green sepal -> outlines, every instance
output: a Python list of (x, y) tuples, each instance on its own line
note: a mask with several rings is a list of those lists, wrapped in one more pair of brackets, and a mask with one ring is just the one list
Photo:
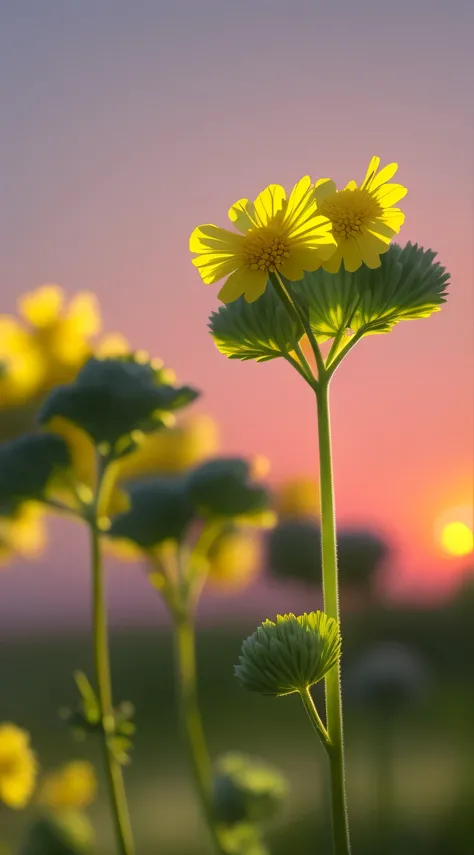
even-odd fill
[(242, 686), (249, 691), (267, 695), (281, 696), (297, 692), (303, 693), (314, 684), (320, 681), (337, 662), (341, 652), (341, 638), (337, 622), (322, 612), (318, 611), (296, 617), (294, 614), (277, 615), (276, 621), (266, 620), (243, 643), (239, 663), (235, 668), (235, 674)]
[(264, 761), (237, 753), (229, 753), (220, 758), (216, 765), (214, 780), (214, 810), (218, 822), (231, 826), (245, 822), (260, 823), (272, 818), (279, 810), (288, 790), (286, 779), (278, 770)]
[(143, 549), (150, 549), (167, 540), (181, 541), (185, 534), (194, 516), (194, 508), (190, 500), (185, 479), (181, 477), (171, 478), (162, 477), (153, 479), (127, 487), (131, 502), (129, 510), (114, 517), (107, 533), (110, 537), (131, 540)]
[(222, 306), (210, 315), (209, 324), (210, 332), (219, 351), (231, 359), (267, 361), (286, 355), (294, 350), (304, 333), (302, 325), (288, 315), (270, 284), (258, 300), (250, 304), (242, 297), (232, 303)]
[(353, 273), (347, 273), (342, 264), (338, 274), (327, 273), (321, 268), (317, 271), (305, 273), (302, 282), (292, 286), (291, 294), (306, 311), (313, 331), (317, 336), (332, 338), (343, 332), (348, 331), (365, 335), (390, 332), (394, 325), (404, 320), (424, 318), (439, 310), (446, 299), (446, 290), (450, 274), (435, 260), (436, 253), (409, 242), (403, 248), (394, 243), (381, 257), (381, 267), (372, 270), (363, 265)]
[(50, 482), (59, 471), (70, 466), (70, 457), (67, 445), (63, 438), (52, 433), (42, 433), (23, 436), (0, 445), (0, 508), (4, 512), (13, 512), (20, 503), (30, 499), (41, 501), (45, 499), (45, 493)]
[(200, 516), (208, 516), (231, 518), (250, 516), (268, 508), (270, 502), (267, 490), (259, 484), (251, 483), (251, 468), (249, 462), (241, 458), (216, 458), (207, 461), (191, 471), (187, 478), (188, 493), (193, 506), (197, 509)]
[(135, 446), (130, 437), (135, 431), (149, 433), (168, 423), (170, 413), (183, 407), (195, 400), (199, 393), (189, 386), (177, 387), (162, 382), (162, 370), (153, 367), (152, 362), (144, 362), (130, 354), (122, 357), (101, 359), (91, 358), (80, 371), (74, 382), (57, 388), (50, 394), (39, 413), (39, 423), (46, 423), (56, 416), (61, 416), (76, 425), (88, 434), (97, 447), (109, 448), (111, 457), (121, 456), (132, 451)]

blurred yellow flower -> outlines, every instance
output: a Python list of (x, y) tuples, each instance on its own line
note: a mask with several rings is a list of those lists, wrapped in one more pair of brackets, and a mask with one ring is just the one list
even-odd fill
[(9, 807), (15, 809), (20, 809), (26, 806), (32, 795), (35, 786), (38, 768), (36, 757), (30, 746), (30, 734), (11, 723), (2, 723), (0, 727), (0, 800)]
[(321, 265), (328, 272), (335, 273), (339, 270), (342, 260), (346, 271), (353, 272), (364, 264), (371, 268), (380, 267), (380, 255), (388, 250), (390, 242), (399, 231), (404, 221), (404, 215), (401, 209), (392, 206), (406, 195), (407, 189), (399, 184), (388, 183), (398, 169), (398, 164), (394, 163), (389, 164), (379, 171), (380, 158), (374, 156), (371, 160), (362, 184), (358, 186), (355, 181), (350, 181), (343, 190), (337, 190), (335, 182), (328, 178), (318, 180), (315, 185), (315, 194), (318, 212), (331, 220), (333, 234), (337, 244), (336, 252), (330, 257), (322, 260)]
[(276, 492), (275, 502), (278, 515), (280, 519), (297, 519), (303, 517), (308, 517), (319, 518), (319, 490), (317, 482), (310, 479), (302, 478), (297, 478), (289, 481), (282, 485)]
[(253, 203), (244, 198), (237, 201), (228, 212), (229, 218), (238, 231), (234, 232), (211, 224), (202, 225), (194, 230), (190, 238), (189, 249), (197, 255), (192, 261), (206, 284), (212, 284), (226, 277), (226, 281), (217, 296), (225, 303), (230, 303), (244, 295), (246, 302), (255, 302), (264, 292), (271, 272), (277, 272), (293, 282), (299, 280), (305, 271), (312, 271), (319, 267), (322, 259), (328, 259), (336, 248), (329, 219), (317, 210), (314, 192), (308, 175), (296, 183), (287, 200), (284, 188), (279, 185), (271, 185), (261, 192)]
[(96, 797), (98, 785), (94, 768), (88, 761), (74, 761), (55, 771), (45, 776), (42, 783), (38, 797), (41, 804), (55, 810), (61, 810), (73, 808), (83, 808), (92, 803)]
[(16, 554), (27, 557), (33, 557), (41, 553), (46, 543), (46, 533), (44, 525), (44, 511), (39, 503), (31, 502), (24, 502), (12, 515), (4, 516), (0, 513), (0, 566)]
[(255, 579), (261, 568), (261, 548), (259, 539), (252, 533), (236, 530), (223, 533), (215, 542), (209, 553), (209, 564), (208, 581), (211, 586), (226, 591), (237, 591), (245, 588)]
[(0, 315), (0, 408), (4, 409), (34, 398), (40, 398), (56, 385), (71, 381), (84, 363), (94, 352), (104, 355), (117, 355), (128, 351), (127, 341), (120, 334), (111, 334), (96, 342), (101, 325), (99, 304), (95, 295), (87, 292), (79, 292), (68, 301), (62, 288), (53, 284), (47, 284), (21, 296), (18, 302), (18, 318)]

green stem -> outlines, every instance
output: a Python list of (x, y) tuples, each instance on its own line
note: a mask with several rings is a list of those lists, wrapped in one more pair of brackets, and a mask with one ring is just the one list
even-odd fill
[[(269, 273), (269, 278), (276, 293), (287, 312), (303, 329), (307, 336), (313, 351), (316, 361), (319, 374), (324, 373), (324, 361), (319, 346), (309, 323), (300, 308), (293, 300), (291, 296), (278, 273)], [(300, 359), (304, 360), (304, 367), (308, 374), (308, 379), (313, 388), (317, 389), (317, 380), (314, 378), (309, 364), (301, 351)], [(309, 377), (313, 377), (312, 383), (309, 379)]]
[(114, 731), (114, 713), (112, 695), (105, 588), (100, 542), (100, 534), (97, 527), (97, 508), (101, 479), (99, 474), (96, 499), (94, 505), (94, 518), (90, 520), (92, 577), (92, 609), (94, 654), (99, 708), (102, 723), (101, 732), (105, 765), (112, 813), (116, 832), (117, 846), (121, 855), (134, 855), (134, 844), (122, 771), (121, 767), (115, 756), (112, 742)]
[(301, 698), (313, 728), (315, 729), (323, 744), (328, 749), (330, 745), (329, 735), (320, 717), (314, 702), (309, 687), (305, 691), (300, 693)]
[[(317, 395), (321, 512), (322, 557), (324, 608), (327, 615), (339, 622), (339, 607), (336, 532), (329, 407), (329, 378), (320, 378)], [(326, 677), (326, 724), (331, 745), (328, 751), (330, 767), (333, 832), (334, 851), (335, 855), (350, 855), (350, 843), (345, 788), (342, 705), (340, 667), (340, 662), (329, 671)]]
[(213, 784), (212, 765), (209, 755), (200, 712), (197, 690), (195, 635), (194, 623), (189, 615), (174, 614), (174, 623), (176, 648), (177, 680), (181, 719), (186, 738), (191, 765), (200, 802), (214, 845), (217, 855), (226, 855), (221, 841), (213, 810)]

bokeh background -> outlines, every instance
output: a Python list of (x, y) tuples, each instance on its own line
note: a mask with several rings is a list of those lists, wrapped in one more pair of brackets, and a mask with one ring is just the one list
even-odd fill
[[(448, 303), (429, 320), (399, 324), (390, 335), (370, 337), (358, 345), (334, 380), (332, 397), (338, 521), (342, 527), (368, 530), (388, 544), (371, 590), (352, 584), (343, 599), (347, 629), (345, 671), (382, 642), (400, 642), (423, 666), (427, 688), (400, 701), (395, 722), (375, 705), (348, 697), (347, 728), (349, 789), (357, 852), (369, 853), (385, 834), (383, 852), (470, 853), (474, 849), (471, 709), (474, 701), (472, 662), (472, 551), (442, 539), (446, 524), (461, 522), (473, 531), (473, 177), (472, 42), (474, 13), (468, 1), (316, 4), (307, 0), (100, 1), (21, 0), (0, 6), (0, 105), (2, 114), (0, 236), (1, 314), (16, 315), (19, 296), (46, 282), (60, 283), (67, 295), (90, 290), (98, 296), (105, 332), (121, 331), (133, 348), (144, 348), (204, 392), (195, 412), (209, 413), (219, 424), (221, 451), (268, 458), (273, 489), (301, 475), (317, 478), (315, 407), (306, 387), (282, 364), (255, 365), (230, 362), (218, 353), (206, 329), (208, 315), (217, 305), (216, 289), (202, 284), (188, 257), (188, 235), (198, 222), (225, 224), (229, 204), (274, 182), (290, 186), (305, 173), (342, 182), (362, 178), (371, 155), (400, 163), (399, 178), (409, 189), (401, 238), (434, 248), (452, 276)], [(293, 698), (273, 703), (242, 695), (231, 674), (243, 636), (275, 611), (312, 609), (322, 602), (316, 585), (276, 577), (266, 552), (262, 575), (236, 596), (207, 592), (202, 603), (200, 660), (204, 709), (213, 752), (231, 747), (268, 756), (289, 774), (291, 793), (286, 809), (269, 833), (274, 853), (325, 847), (323, 764)], [(14, 720), (31, 731), (43, 765), (55, 765), (75, 751), (87, 755), (93, 748), (76, 745), (57, 721), (56, 710), (72, 699), (71, 670), (89, 664), (87, 544), (81, 529), (56, 519), (49, 526), (49, 544), (35, 560), (11, 560), (0, 577), (0, 720)], [(178, 738), (171, 679), (171, 643), (164, 612), (137, 568), (110, 560), (109, 582), (118, 696), (134, 698), (139, 728), (134, 762), (129, 774), (134, 816), (145, 852), (208, 851)], [(23, 818), (0, 812), (1, 836), (16, 845)], [(102, 798), (93, 809), (104, 853), (112, 843)], [(408, 679), (403, 659), (398, 682)]]

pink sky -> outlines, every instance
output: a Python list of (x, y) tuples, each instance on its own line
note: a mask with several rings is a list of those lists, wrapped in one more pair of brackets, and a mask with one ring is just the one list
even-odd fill
[(466, 560), (444, 559), (433, 537), (436, 518), (451, 507), (472, 504), (473, 482), (473, 172), (472, 53), (473, 11), (467, 0), (452, 5), (425, 0), (393, 4), (336, 2), (319, 8), (309, 0), (166, 2), (84, 1), (76, 5), (50, 0), (37, 4), (23, 0), (0, 11), (0, 94), (3, 124), (0, 163), (2, 202), (0, 208), (2, 312), (13, 311), (18, 295), (47, 281), (59, 282), (67, 291), (94, 290), (100, 298), (106, 329), (124, 331), (133, 346), (147, 349), (174, 367), (183, 381), (194, 383), (204, 391), (203, 408), (220, 420), (225, 451), (269, 456), (274, 480), (316, 470), (316, 422), (312, 395), (286, 364), (253, 365), (230, 362), (217, 352), (206, 330), (208, 314), (217, 306), (217, 287), (203, 285), (191, 264), (187, 247), (190, 232), (199, 222), (226, 225), (226, 210), (238, 197), (253, 197), (270, 181), (290, 186), (305, 173), (342, 182), (362, 178), (371, 155), (400, 162), (398, 179), (410, 189), (402, 205), (407, 219), (399, 238), (434, 247), (452, 275), (449, 303), (431, 319), (401, 324), (389, 335), (368, 338), (358, 346), (336, 376), (332, 395), (336, 484), (340, 520), (370, 523), (391, 535), (398, 548), (393, 570), (394, 587), (414, 591), (453, 577)]

